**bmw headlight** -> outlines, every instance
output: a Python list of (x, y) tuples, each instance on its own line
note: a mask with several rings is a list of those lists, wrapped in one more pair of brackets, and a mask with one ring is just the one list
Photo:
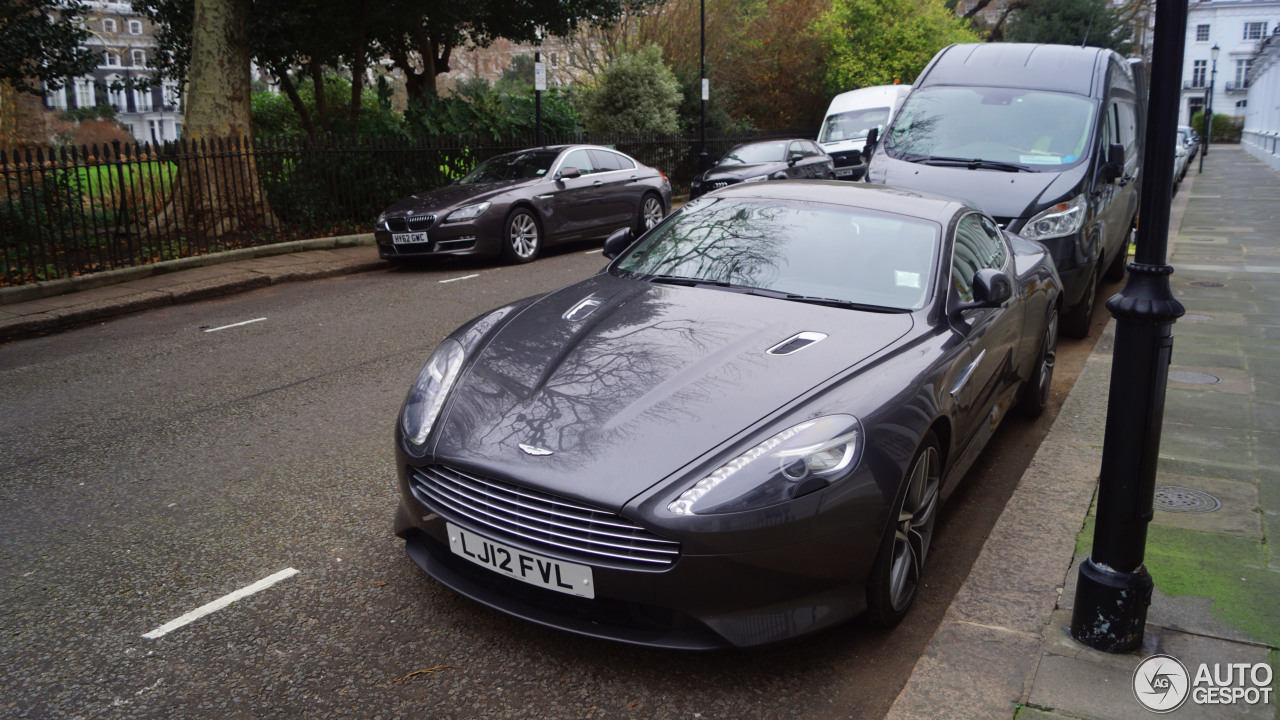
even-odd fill
[(445, 222), (458, 222), (462, 221), (473, 220), (479, 217), (491, 207), (491, 202), (483, 202), (476, 204), (466, 206), (452, 212), (445, 218)]
[(768, 175), (761, 175), (759, 176), (751, 177), (743, 179), (741, 182), (746, 183), (761, 182), (769, 179)]
[(375, 229), (386, 229), (385, 226), (386, 216), (387, 218), (386, 212), (384, 212), (379, 214), (375, 222)]
[(1038, 214), (1025, 224), (1019, 234), (1025, 238), (1038, 241), (1067, 235), (1077, 232), (1082, 226), (1086, 211), (1086, 197), (1082, 194), (1068, 201), (1056, 204)]
[(774, 505), (825, 487), (851, 470), (859, 461), (864, 443), (862, 427), (857, 418), (849, 415), (831, 415), (800, 423), (764, 441), (715, 470), (683, 493), (667, 507), (670, 512), (680, 515), (729, 513)]
[(459, 375), (465, 356), (462, 345), (454, 339), (446, 339), (433, 353), (419, 374), (405, 401), (401, 416), (401, 423), (404, 436), (415, 446), (423, 446), (441, 410), (448, 393)]

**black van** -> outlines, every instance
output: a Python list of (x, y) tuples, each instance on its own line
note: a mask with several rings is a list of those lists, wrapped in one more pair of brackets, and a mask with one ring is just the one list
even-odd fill
[(1061, 325), (1063, 333), (1080, 338), (1087, 334), (1100, 276), (1119, 280), (1124, 273), (1128, 242), (1137, 217), (1139, 172), (1142, 165), (1146, 98), (1145, 70), (1112, 51), (1090, 47), (1003, 43), (952, 45), (940, 51), (920, 75), (873, 156), (865, 178), (871, 182), (959, 197), (979, 204), (1008, 231), (1039, 241), (1050, 249), (1064, 285)]

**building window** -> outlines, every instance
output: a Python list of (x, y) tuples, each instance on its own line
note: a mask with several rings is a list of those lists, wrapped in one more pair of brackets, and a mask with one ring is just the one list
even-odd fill
[(1192, 87), (1197, 88), (1205, 87), (1207, 71), (1207, 60), (1194, 60), (1193, 64)]
[(1209, 24), (1198, 24), (1196, 30), (1196, 42), (1206, 42), (1209, 40), (1210, 26)]
[(1235, 106), (1238, 110), (1247, 108), (1247, 99), (1236, 102)]
[(1189, 98), (1188, 109), (1189, 117), (1193, 116), (1197, 113), (1202, 111), (1204, 107), (1204, 101), (1202, 97)]
[(119, 67), (121, 64), (120, 54), (113, 52), (107, 50), (104, 54), (104, 64), (108, 67)]
[(137, 112), (150, 112), (152, 109), (152, 93), (150, 88), (133, 89), (134, 104)]
[(1244, 33), (1243, 38), (1246, 40), (1255, 40), (1260, 39), (1266, 35), (1266, 22), (1250, 22), (1244, 24)]
[(128, 23), (128, 30), (131, 35), (142, 35), (142, 23), (138, 20), (130, 20)]
[(1240, 88), (1246, 88), (1248, 73), (1252, 64), (1252, 59), (1237, 59), (1235, 70), (1235, 87)]
[(76, 106), (80, 108), (90, 108), (96, 106), (95, 88), (93, 78), (79, 78), (74, 81), (75, 89), (75, 98)]
[(115, 19), (102, 19), (102, 28), (104, 33), (117, 33), (117, 24)]
[(167, 108), (176, 109), (179, 103), (178, 96), (178, 88), (176, 83), (171, 81), (165, 81), (162, 86), (162, 102)]
[(109, 76), (105, 81), (107, 90), (107, 95), (108, 103), (112, 105), (118, 112), (127, 112), (127, 101), (121, 77), (117, 75)]
[(550, 67), (554, 68), (558, 67), (558, 53), (554, 52), (549, 54), (550, 62)]
[(135, 49), (131, 51), (132, 67), (144, 67), (146, 64), (146, 56), (144, 50)]

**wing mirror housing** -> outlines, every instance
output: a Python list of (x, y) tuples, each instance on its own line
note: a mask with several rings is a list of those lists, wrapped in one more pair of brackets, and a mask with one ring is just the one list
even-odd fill
[(632, 244), (632, 230), (629, 228), (620, 228), (608, 236), (604, 243), (602, 255), (611, 260), (615, 258), (627, 249)]
[(559, 179), (571, 179), (580, 177), (582, 173), (580, 169), (576, 167), (567, 167), (569, 168), (564, 168), (557, 173), (556, 178)]
[(1108, 148), (1107, 160), (1102, 169), (1103, 177), (1105, 182), (1110, 183), (1115, 181), (1124, 175), (1125, 159), (1125, 150), (1123, 144), (1113, 143)]
[(1013, 296), (1013, 289), (1012, 282), (1008, 275), (998, 270), (990, 268), (984, 268), (979, 270), (974, 279), (973, 290), (974, 301), (963, 303), (956, 308), (956, 313), (974, 309), (997, 307), (1008, 301)]
[(789, 166), (793, 166), (798, 162), (804, 158), (803, 154), (796, 152), (792, 152), (789, 157), (788, 162)]
[(866, 142), (862, 151), (862, 156), (869, 162), (875, 147), (879, 139), (879, 128), (871, 128), (867, 135)]

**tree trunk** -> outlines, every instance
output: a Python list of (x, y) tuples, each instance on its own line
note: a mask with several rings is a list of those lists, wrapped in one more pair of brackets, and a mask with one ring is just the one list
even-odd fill
[(277, 224), (260, 185), (252, 145), (250, 99), (250, 54), (246, 24), (252, 0), (195, 0), (190, 70), (184, 108), (184, 140), (190, 141), (197, 152), (181, 155), (173, 202), (158, 222), (181, 225), (185, 235), (203, 240), (199, 249), (207, 251), (211, 242), (226, 247), (248, 246), (258, 234)]
[(0, 149), (11, 150), (17, 145), (17, 126), (18, 122), (17, 93), (7, 82), (0, 81)]

